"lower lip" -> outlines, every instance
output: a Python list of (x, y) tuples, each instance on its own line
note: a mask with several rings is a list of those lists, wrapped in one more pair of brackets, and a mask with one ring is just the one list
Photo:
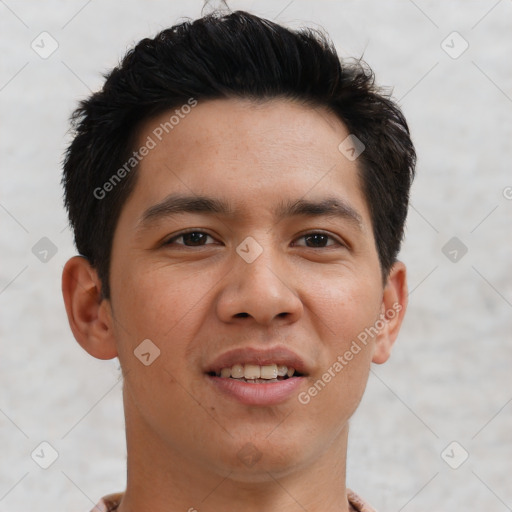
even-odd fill
[(304, 377), (292, 377), (281, 381), (269, 383), (249, 383), (229, 378), (225, 378), (207, 375), (207, 377), (212, 383), (218, 391), (232, 398), (243, 404), (250, 405), (273, 405), (283, 403), (292, 396), (297, 394), (297, 390), (302, 384)]

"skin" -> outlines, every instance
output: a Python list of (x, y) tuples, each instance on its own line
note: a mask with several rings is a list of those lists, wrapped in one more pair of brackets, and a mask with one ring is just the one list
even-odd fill
[[(63, 293), (70, 325), (78, 342), (93, 356), (104, 360), (118, 356), (123, 370), (128, 454), (128, 483), (119, 511), (236, 511), (349, 511), (344, 476), (349, 421), (361, 399), (372, 363), (386, 362), (405, 314), (407, 295), (405, 264), (397, 261), (383, 286), (369, 211), (360, 187), (357, 162), (346, 159), (337, 147), (349, 135), (345, 126), (330, 112), (278, 98), (257, 104), (248, 100), (201, 101), (139, 164), (137, 184), (124, 206), (113, 238), (110, 300), (100, 298), (101, 284), (94, 268), (82, 256), (69, 259), (63, 272)], [(312, 370), (299, 391), (307, 391), (351, 345), (358, 335), (396, 305), (401, 308), (337, 375), (305, 406), (294, 396), (284, 403), (271, 406), (246, 406), (217, 393), (202, 373), (206, 365), (224, 351), (249, 345), (263, 348), (283, 344), (299, 354)], [(225, 199), (238, 213), (233, 217), (188, 212), (162, 219), (140, 230), (142, 212), (176, 192)], [(302, 216), (274, 219), (272, 210), (284, 200), (317, 200), (334, 195), (349, 205), (361, 216), (361, 226), (345, 218)], [(144, 339), (150, 339), (160, 350), (160, 356), (147, 367), (133, 353)], [(264, 251), (249, 264), (234, 249), (250, 235)], [(165, 246), (167, 240), (190, 227), (207, 233), (198, 244), (182, 237)], [(248, 442), (262, 457), (250, 466), (237, 454)], [(142, 125), (139, 140), (141, 145), (169, 112)], [(320, 231), (327, 235), (317, 242), (303, 235)]]

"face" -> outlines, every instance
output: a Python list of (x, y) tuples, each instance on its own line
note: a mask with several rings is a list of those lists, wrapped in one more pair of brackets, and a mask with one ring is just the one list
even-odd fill
[[(231, 470), (233, 479), (255, 479), (269, 471), (279, 474), (309, 465), (346, 433), (347, 422), (360, 401), (383, 329), (381, 313), (391, 304), (386, 303), (369, 211), (361, 191), (357, 165), (338, 150), (339, 145), (350, 133), (332, 113), (279, 99), (258, 103), (232, 99), (200, 102), (163, 137), (158, 128), (172, 116), (172, 111), (145, 123), (140, 132), (140, 147), (151, 137), (156, 144), (139, 163), (136, 186), (124, 206), (114, 234), (111, 262), (111, 311), (113, 332), (125, 378), (125, 403), (133, 425), (139, 425), (161, 442), (163, 449), (224, 475)], [(273, 382), (245, 382), (225, 375), (270, 376), (281, 366), (296, 367), (294, 376)]]

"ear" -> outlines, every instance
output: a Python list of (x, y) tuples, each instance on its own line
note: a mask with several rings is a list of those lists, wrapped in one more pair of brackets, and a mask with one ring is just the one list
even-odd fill
[(408, 299), (408, 294), (406, 274), (406, 266), (401, 262), (397, 261), (391, 268), (383, 294), (380, 319), (385, 324), (377, 336), (374, 348), (372, 362), (379, 364), (386, 362), (390, 355), (392, 347), (398, 335), (406, 311)]
[(99, 359), (111, 359), (117, 356), (117, 349), (112, 327), (113, 323), (110, 302), (102, 297), (101, 290), (101, 282), (96, 271), (90, 264), (88, 260), (81, 256), (75, 256), (68, 260), (63, 270), (62, 279), (62, 291), (69, 323), (74, 336), (80, 345), (90, 354)]

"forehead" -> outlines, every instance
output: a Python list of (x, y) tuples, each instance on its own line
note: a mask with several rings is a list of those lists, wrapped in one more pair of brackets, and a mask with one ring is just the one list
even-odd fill
[(229, 99), (198, 101), (194, 107), (176, 107), (145, 122), (139, 129), (137, 147), (151, 146), (145, 157), (141, 159), (137, 169), (139, 175), (134, 193), (141, 208), (156, 204), (169, 194), (174, 192), (230, 198), (232, 204), (258, 210), (269, 204), (281, 203), (285, 200), (295, 200), (336, 195), (346, 202), (350, 202), (365, 217), (368, 213), (361, 191), (357, 161), (348, 160), (337, 147), (350, 135), (346, 127), (334, 114), (323, 108), (303, 105), (291, 100), (280, 98), (256, 102), (245, 99)]
[[(233, 99), (195, 100), (195, 106), (191, 107), (186, 103), (158, 115), (143, 123), (139, 130), (138, 145), (142, 146), (149, 136), (157, 147), (149, 154), (151, 160), (164, 153), (167, 159), (170, 150), (183, 163), (193, 160), (201, 151), (201, 158), (210, 157), (218, 158), (227, 155), (231, 158), (236, 154), (242, 158), (257, 157), (258, 162), (262, 160), (271, 161), (275, 158), (281, 158), (284, 153), (300, 156), (308, 162), (316, 159), (320, 164), (318, 150), (330, 152), (332, 157), (339, 158), (338, 144), (349, 134), (345, 125), (332, 113), (325, 108), (304, 105), (290, 99), (278, 98), (257, 101), (231, 98)], [(261, 153), (263, 147), (268, 151)]]

